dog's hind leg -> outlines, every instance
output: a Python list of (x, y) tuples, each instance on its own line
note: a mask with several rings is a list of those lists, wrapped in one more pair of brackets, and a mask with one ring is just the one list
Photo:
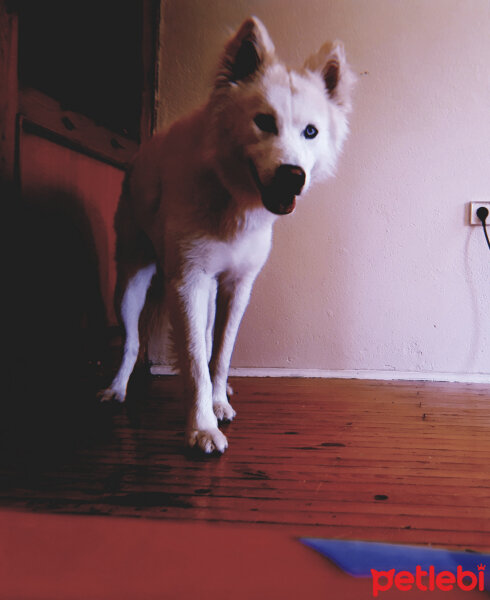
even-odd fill
[(121, 365), (110, 387), (102, 391), (99, 395), (101, 401), (106, 401), (114, 399), (120, 402), (125, 401), (127, 385), (137, 359), (140, 345), (139, 336), (139, 320), (152, 279), (156, 272), (156, 266), (154, 262), (137, 270), (128, 281), (121, 299), (120, 314), (125, 330), (125, 340), (123, 357)]
[(208, 365), (211, 359), (213, 343), (214, 325), (215, 321), (216, 311), (217, 289), (218, 285), (216, 280), (212, 280), (210, 284), (209, 296), (208, 303), (208, 310), (206, 332), (206, 351)]
[(230, 395), (227, 382), (230, 361), (238, 330), (243, 314), (248, 303), (255, 275), (255, 273), (231, 282), (221, 282), (218, 293), (217, 310), (214, 339), (213, 354), (210, 363), (210, 371), (213, 388), (213, 410), (218, 420), (230, 421), (235, 417), (236, 413), (228, 401), (227, 394)]
[[(209, 365), (212, 356), (213, 344), (213, 338), (214, 334), (216, 313), (217, 291), (218, 286), (217, 281), (215, 281), (209, 296), (208, 313), (208, 319), (206, 331), (206, 344), (207, 360)], [(227, 382), (226, 389), (226, 393), (228, 397), (232, 396), (234, 392), (232, 386)]]
[(150, 240), (137, 224), (133, 212), (134, 203), (130, 191), (130, 184), (131, 172), (128, 172), (123, 183), (121, 197), (115, 216), (117, 279), (115, 294), (115, 308), (119, 322), (123, 325), (125, 332), (125, 339), (122, 363), (119, 370), (109, 388), (101, 391), (98, 395), (101, 400), (105, 401), (114, 399), (120, 402), (125, 400), (127, 385), (137, 359), (140, 347), (139, 330), (139, 323), (140, 317), (152, 279), (156, 272), (156, 259), (154, 249)]

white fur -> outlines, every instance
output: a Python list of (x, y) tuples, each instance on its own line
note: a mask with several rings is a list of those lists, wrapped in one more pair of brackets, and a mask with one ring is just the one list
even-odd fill
[[(118, 288), (120, 292), (120, 314), (126, 330), (126, 339), (122, 364), (111, 386), (101, 393), (102, 400), (124, 400), (128, 381), (139, 351), (138, 322), (151, 281), (158, 269), (164, 281), (166, 306), (170, 313), (179, 367), (183, 376), (187, 418), (186, 442), (206, 452), (226, 450), (227, 440), (218, 427), (218, 420), (231, 420), (236, 415), (227, 398), (227, 377), (236, 335), (256, 277), (267, 259), (271, 245), (273, 223), (278, 216), (270, 210), (292, 210), (291, 198), (302, 191), (290, 192), (294, 183), (278, 178), (278, 166), (304, 173), (303, 193), (314, 182), (332, 174), (346, 133), (352, 78), (341, 45), (325, 44), (317, 55), (309, 58), (301, 72), (290, 71), (275, 59), (274, 47), (263, 24), (257, 18), (247, 19), (226, 46), (213, 90), (206, 104), (142, 146), (130, 169), (115, 220), (118, 239)], [(258, 126), (255, 117), (259, 114), (272, 116), (277, 129), (271, 133)], [(305, 137), (305, 129), (311, 123), (320, 132), (312, 140)], [(264, 205), (265, 197), (272, 198), (272, 209), (267, 210)]]

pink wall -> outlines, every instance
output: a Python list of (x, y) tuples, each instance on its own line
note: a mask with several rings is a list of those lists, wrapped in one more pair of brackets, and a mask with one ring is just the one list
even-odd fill
[(234, 367), (280, 368), (288, 371), (318, 369), (322, 375), (338, 374), (372, 377), (423, 377), (490, 381), (490, 257), (480, 229), (468, 226), (467, 203), (476, 198), (490, 198), (490, 2), (486, 0), (211, 0), (164, 0), (163, 7), (159, 126), (200, 103), (206, 94), (228, 26), (235, 27), (251, 13), (264, 20), (284, 61), (298, 65), (327, 39), (340, 38), (359, 77), (349, 138), (335, 179), (316, 189), (300, 202), (295, 214), (277, 222), (272, 255), (258, 280), (241, 329), (233, 360)]

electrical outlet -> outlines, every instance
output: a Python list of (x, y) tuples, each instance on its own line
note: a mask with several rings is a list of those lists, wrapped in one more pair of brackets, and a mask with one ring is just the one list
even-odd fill
[[(470, 225), (481, 225), (481, 222), (476, 213), (479, 207), (486, 207), (489, 211), (490, 215), (490, 201), (486, 202), (487, 201), (476, 201), (470, 203), (470, 220), (469, 218)], [(490, 224), (490, 217), (489, 222)]]

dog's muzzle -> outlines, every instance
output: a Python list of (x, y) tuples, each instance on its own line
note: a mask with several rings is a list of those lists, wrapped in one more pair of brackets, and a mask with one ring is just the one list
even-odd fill
[(263, 185), (258, 175), (255, 165), (251, 161), (251, 171), (255, 182), (261, 194), (262, 201), (265, 207), (271, 212), (278, 215), (290, 214), (294, 210), (296, 202), (296, 196), (301, 194), (305, 182), (306, 176), (304, 171), (300, 166), (285, 164), (281, 165), (277, 168), (273, 178), (269, 185)]

